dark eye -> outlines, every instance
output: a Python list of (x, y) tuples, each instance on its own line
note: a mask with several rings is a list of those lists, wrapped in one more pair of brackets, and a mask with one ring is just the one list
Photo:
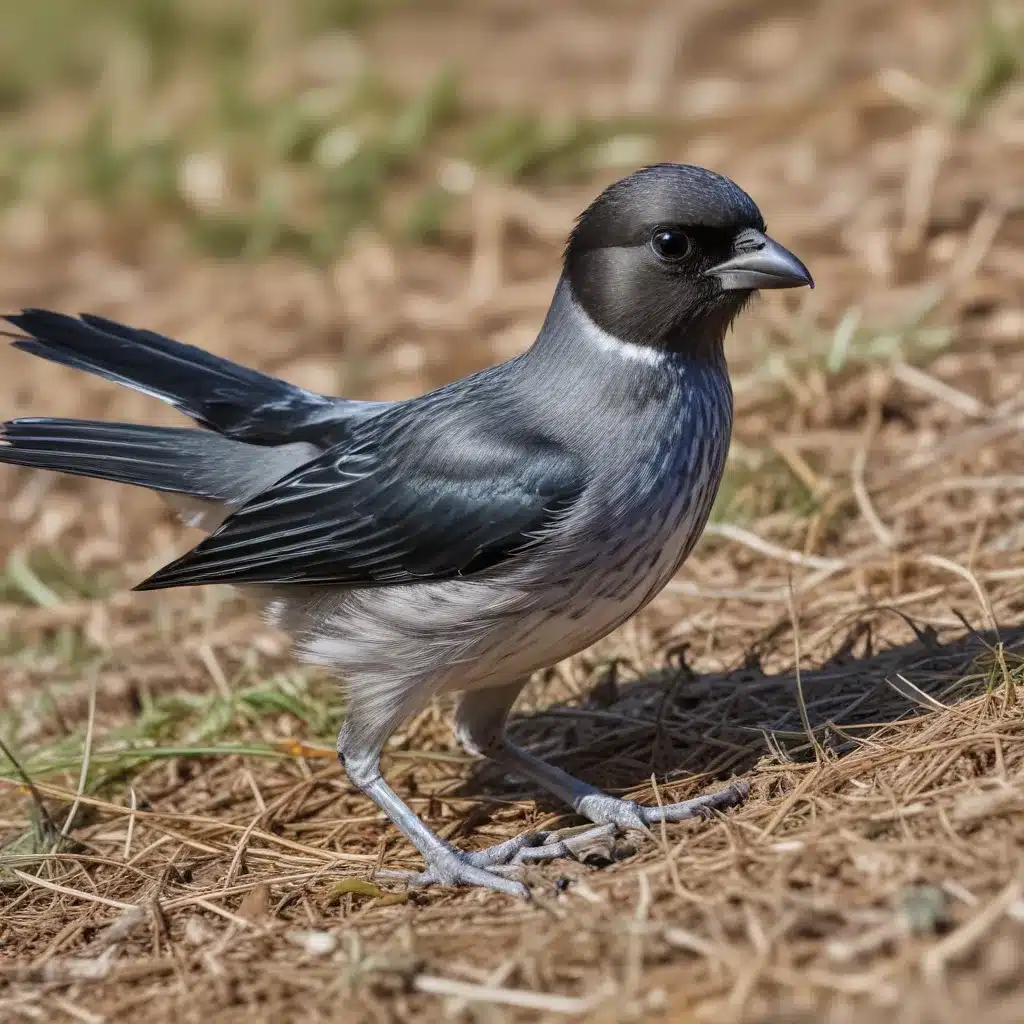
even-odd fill
[(691, 241), (688, 235), (679, 229), (671, 228), (659, 228), (654, 233), (651, 240), (651, 247), (659, 259), (668, 262), (676, 262), (686, 257), (691, 249)]

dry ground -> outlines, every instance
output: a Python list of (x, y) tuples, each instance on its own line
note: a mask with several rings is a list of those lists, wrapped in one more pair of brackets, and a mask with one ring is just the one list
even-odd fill
[[(187, 543), (158, 500), (103, 485), (3, 473), (0, 734), (21, 767), (0, 758), (0, 1018), (12, 1021), (626, 1020), (919, 1021), (1024, 1019), (1024, 450), (1024, 97), (1021, 25), (1010, 8), (969, 2), (612, 3), (451, 2), (440, 5), (335, 4), (356, 27), (323, 39), (385, 72), (398, 96), (420, 96), (451, 61), (460, 65), (460, 123), (387, 169), (386, 214), (333, 251), (316, 231), (317, 185), (296, 169), (294, 213), (243, 231), (243, 261), (218, 262), (201, 243), (235, 195), (205, 154), (219, 136), (185, 137), (180, 203), (149, 203), (63, 171), (111, 161), (67, 140), (113, 94), (116, 135), (180, 116), (211, 90), (204, 51), (141, 97), (119, 87), (135, 66), (127, 57), (89, 86), (30, 84), (7, 118), (7, 185), (0, 243), (0, 305), (86, 309), (163, 331), (318, 388), (360, 396), (409, 394), (523, 348), (537, 327), (557, 272), (558, 247), (572, 216), (617, 167), (653, 156), (707, 163), (732, 175), (757, 197), (774, 235), (805, 258), (819, 283), (813, 294), (767, 296), (728, 341), (739, 409), (729, 473), (712, 527), (681, 575), (638, 621), (534, 683), (514, 728), (524, 743), (589, 779), (646, 801), (681, 799), (738, 774), (754, 787), (749, 802), (721, 817), (629, 838), (605, 862), (532, 868), (530, 906), (487, 893), (374, 885), (374, 870), (417, 866), (416, 854), (344, 780), (329, 748), (342, 708), (332, 684), (293, 665), (281, 640), (227, 592), (131, 595), (128, 587)], [(444, 708), (429, 708), (392, 741), (385, 768), (428, 822), (466, 847), (574, 820), (534, 792), (461, 755)], [(141, 397), (0, 350), (0, 412), (173, 420)], [(308, 87), (317, 49), (274, 4), (262, 4), (249, 73), (260, 96), (286, 97)], [(460, 128), (511, 112), (544, 117), (553, 135), (507, 145), (489, 171)], [(416, 190), (441, 182), (446, 205), (428, 246), (395, 227)], [(245, 132), (229, 153), (244, 213), (248, 151)], [(580, 114), (602, 127), (591, 139), (564, 127)], [(146, 22), (152, 51), (177, 22)]]

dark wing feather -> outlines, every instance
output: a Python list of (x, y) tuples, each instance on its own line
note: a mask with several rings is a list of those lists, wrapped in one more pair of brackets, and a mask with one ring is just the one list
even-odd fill
[(140, 590), (209, 583), (374, 585), (398, 584), (471, 575), (496, 565), (531, 546), (576, 501), (583, 488), (583, 475), (575, 459), (562, 448), (535, 435), (511, 436), (505, 432), (490, 439), (477, 437), (472, 445), (441, 445), (425, 456), (413, 446), (383, 445), (384, 453), (333, 449), (288, 476), (231, 515), (213, 535), (139, 585)]

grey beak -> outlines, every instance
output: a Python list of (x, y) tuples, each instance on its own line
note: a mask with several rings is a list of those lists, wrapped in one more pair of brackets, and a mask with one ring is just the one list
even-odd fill
[(792, 253), (763, 233), (748, 228), (738, 235), (735, 244), (735, 256), (705, 271), (703, 276), (716, 276), (724, 290), (744, 290), (777, 289), (805, 286), (814, 287), (813, 279), (804, 264)]

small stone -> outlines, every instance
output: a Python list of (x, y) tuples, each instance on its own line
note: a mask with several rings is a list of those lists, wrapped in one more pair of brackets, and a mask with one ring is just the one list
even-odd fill
[(922, 936), (934, 934), (948, 922), (948, 898), (943, 889), (930, 885), (917, 885), (906, 888), (902, 895), (902, 912), (906, 926), (912, 934)]
[(308, 954), (314, 956), (327, 956), (334, 952), (337, 947), (337, 938), (330, 932), (311, 930), (306, 931), (290, 931), (286, 933), (286, 938), (295, 945), (300, 947)]

